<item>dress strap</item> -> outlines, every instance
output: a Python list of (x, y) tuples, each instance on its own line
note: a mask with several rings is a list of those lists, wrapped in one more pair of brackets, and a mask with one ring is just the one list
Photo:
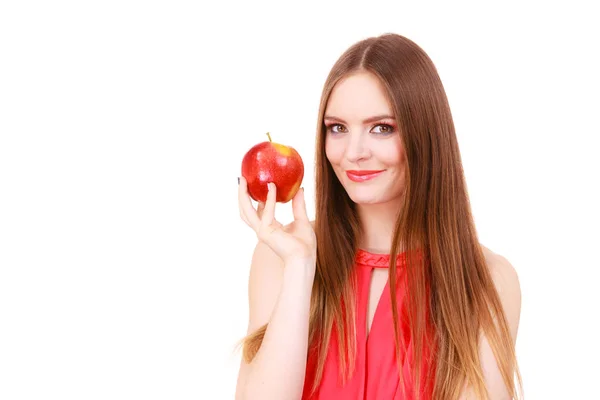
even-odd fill
[[(382, 254), (372, 253), (362, 249), (359, 249), (356, 256), (356, 264), (364, 266), (374, 268), (388, 268), (390, 264), (390, 254)], [(396, 263), (397, 267), (405, 265), (406, 261), (406, 252), (403, 252), (399, 254), (398, 253)]]

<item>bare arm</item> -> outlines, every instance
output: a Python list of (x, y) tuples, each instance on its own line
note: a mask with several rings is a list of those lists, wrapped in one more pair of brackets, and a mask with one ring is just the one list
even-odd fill
[(253, 360), (248, 364), (242, 359), (237, 381), (236, 400), (275, 399), (301, 399), (303, 389), (308, 348), (308, 337), (310, 302), (315, 271), (316, 243), (313, 230), (305, 211), (303, 193), (299, 193), (293, 200), (294, 222), (284, 228), (273, 219), (275, 191), (270, 192), (264, 210), (264, 217), (260, 206), (256, 214), (248, 206), (245, 196), (245, 183), (242, 179), (240, 191), (244, 213), (241, 217), (256, 230), (259, 240), (254, 253), (250, 270), (249, 289), (249, 315), (248, 334), (268, 323), (263, 341)]
[[(299, 261), (296, 265), (285, 265), (281, 272), (272, 271), (272, 277), (261, 274), (265, 279), (261, 282), (251, 278), (250, 299), (250, 315), (249, 328), (250, 332), (269, 322), (261, 347), (250, 365), (242, 360), (236, 393), (237, 398), (246, 400), (263, 399), (301, 399), (306, 367), (310, 299), (315, 268)], [(277, 281), (281, 284), (274, 304), (273, 305), (274, 292), (272, 287), (266, 287)], [(269, 319), (265, 320), (270, 308), (272, 313)]]
[[(511, 335), (514, 344), (516, 341), (520, 317), (521, 303), (521, 291), (518, 276), (514, 268), (506, 258), (493, 253), (489, 249), (484, 248), (494, 283), (499, 294), (502, 305), (508, 322)], [(487, 390), (491, 400), (507, 400), (511, 398), (508, 393), (490, 345), (484, 334), (480, 343), (480, 358)], [(460, 398), (461, 400), (476, 399), (470, 391), (466, 391)]]

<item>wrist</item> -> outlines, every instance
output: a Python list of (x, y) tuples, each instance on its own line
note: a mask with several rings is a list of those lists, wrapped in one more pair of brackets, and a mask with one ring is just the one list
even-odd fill
[(284, 279), (288, 278), (294, 281), (300, 280), (304, 280), (308, 281), (312, 287), (312, 282), (314, 278), (316, 269), (316, 262), (312, 259), (297, 258), (297, 259), (286, 260), (284, 263)]
[(316, 262), (313, 258), (309, 257), (297, 257), (284, 260), (283, 259), (286, 270), (290, 269), (294, 269), (313, 270), (316, 268)]

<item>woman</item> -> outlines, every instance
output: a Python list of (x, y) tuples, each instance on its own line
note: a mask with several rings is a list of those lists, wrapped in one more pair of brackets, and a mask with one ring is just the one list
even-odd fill
[(294, 222), (284, 227), (274, 219), (276, 187), (270, 183), (267, 201), (255, 210), (247, 193), (247, 182), (240, 178), (239, 201), (241, 218), (256, 232), (259, 240), (252, 259), (249, 286), (249, 325), (236, 390), (237, 399), (506, 399), (518, 396), (514, 378), (521, 382), (515, 355), (515, 346), (520, 310), (520, 290), (517, 275), (508, 261), (479, 244), (471, 212), (453, 121), (443, 86), (431, 60), (419, 46), (401, 35), (387, 34), (355, 43), (335, 63), (324, 86), (318, 115), (316, 150), (316, 219), (310, 223), (306, 213), (303, 189), (292, 200)]

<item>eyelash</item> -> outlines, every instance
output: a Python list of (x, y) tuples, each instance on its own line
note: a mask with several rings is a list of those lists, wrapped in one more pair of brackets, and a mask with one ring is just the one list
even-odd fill
[[(395, 133), (395, 128), (392, 124), (381, 123), (376, 125), (373, 128), (380, 126), (384, 126), (390, 129), (386, 132), (375, 132), (374, 134), (383, 136), (387, 136), (392, 134)], [(326, 124), (326, 131), (332, 134), (337, 134), (346, 133), (344, 132), (334, 132), (332, 131), (332, 127), (337, 126), (344, 126), (341, 124), (337, 123), (334, 123), (330, 124)]]

